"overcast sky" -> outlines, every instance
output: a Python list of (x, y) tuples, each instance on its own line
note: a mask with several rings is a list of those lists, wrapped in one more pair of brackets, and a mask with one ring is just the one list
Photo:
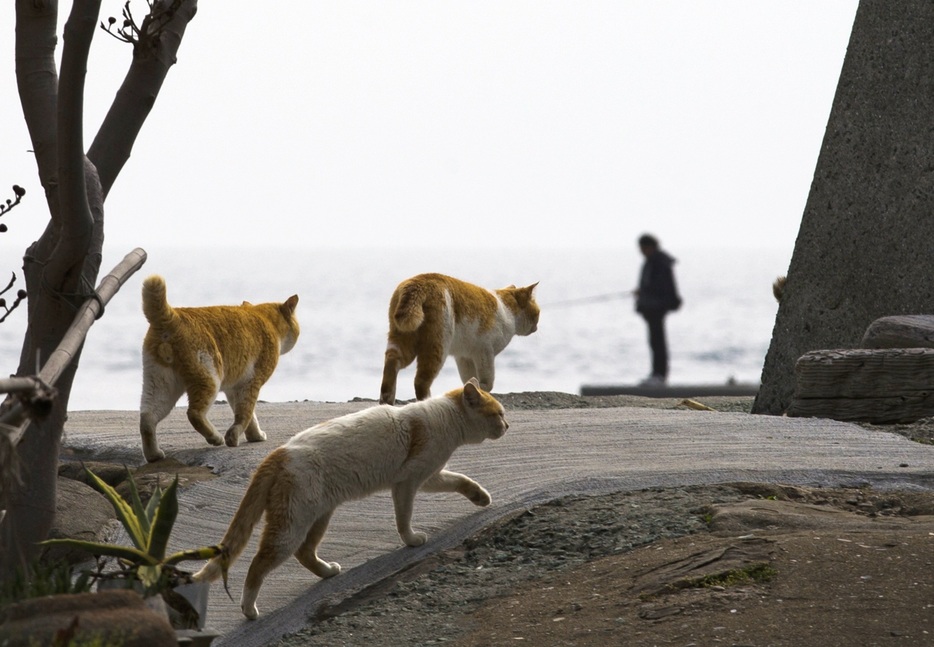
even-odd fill
[[(201, 1), (167, 81), (106, 206), (106, 250), (173, 244), (344, 246), (386, 245), (633, 246), (637, 234), (652, 230), (668, 246), (713, 245), (793, 247), (830, 110), (858, 0), (627, 0), (319, 1), (271, 3)], [(4, 219), (12, 229), (0, 242), (26, 244), (40, 234), (48, 219), (15, 89), (13, 46), (14, 10), (10, 1), (0, 6), (0, 48), (5, 91), (0, 96), (0, 187), (19, 183), (28, 190), (26, 203)], [(94, 41), (87, 85), (86, 146), (90, 142), (127, 69), (131, 48), (98, 31)], [(102, 18), (119, 14), (123, 0), (104, 0)], [(134, 0), (138, 15), (146, 3)]]

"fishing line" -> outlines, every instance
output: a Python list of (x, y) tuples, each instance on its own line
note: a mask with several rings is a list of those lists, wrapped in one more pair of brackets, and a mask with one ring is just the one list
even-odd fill
[(602, 302), (622, 298), (627, 298), (633, 296), (631, 292), (616, 292), (572, 299), (549, 303), (541, 306), (547, 308), (564, 307), (582, 304)]

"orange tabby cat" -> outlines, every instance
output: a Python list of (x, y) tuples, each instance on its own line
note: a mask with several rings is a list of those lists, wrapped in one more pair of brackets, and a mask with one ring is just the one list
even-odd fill
[(362, 498), (381, 490), (391, 489), (398, 533), (407, 546), (421, 546), (428, 537), (410, 526), (416, 492), (458, 492), (478, 506), (487, 506), (492, 501), (488, 492), (473, 479), (443, 468), (458, 446), (502, 437), (508, 428), (502, 405), (473, 380), (445, 395), (400, 407), (379, 405), (325, 422), (299, 433), (269, 455), (260, 463), (222, 540), (227, 555), (210, 560), (193, 578), (199, 581), (212, 581), (220, 577), (225, 559), (230, 564), (243, 552), (258, 521), (265, 513), (265, 527), (244, 584), (241, 599), (241, 610), (250, 620), (257, 617), (256, 599), (265, 577), (293, 554), (306, 569), (325, 579), (341, 572), (339, 563), (323, 561), (316, 553), (334, 511), (344, 501)]
[[(165, 457), (156, 440), (156, 425), (168, 415), (184, 392), (188, 395), (188, 418), (193, 427), (212, 445), (238, 446), (241, 433), (251, 442), (266, 440), (266, 435), (260, 428), (254, 412), (260, 389), (273, 373), (280, 355), (293, 348), (299, 335), (299, 326), (294, 314), (299, 297), (293, 295), (283, 303), (243, 304), (239, 306), (214, 306), (190, 308), (173, 308), (166, 300), (166, 286), (162, 277), (153, 275), (144, 280), (142, 291), (143, 311), (150, 325), (143, 342), (143, 386), (140, 411), (140, 430), (144, 455), (150, 463)], [(220, 390), (224, 392), (234, 413), (234, 421), (222, 438), (207, 417), (207, 413)]]
[(449, 355), (454, 355), (462, 382), (476, 376), (483, 390), (492, 391), (494, 379), (494, 357), (506, 347), (514, 335), (526, 336), (536, 332), (540, 310), (532, 294), (537, 283), (520, 289), (512, 285), (502, 289), (490, 290), (441, 274), (428, 273), (415, 276), (400, 283), (391, 297), (389, 312), (389, 329), (379, 403), (394, 404), (398, 372), (417, 360), (416, 374), (414, 382), (416, 399), (421, 400), (430, 397), (430, 388)]

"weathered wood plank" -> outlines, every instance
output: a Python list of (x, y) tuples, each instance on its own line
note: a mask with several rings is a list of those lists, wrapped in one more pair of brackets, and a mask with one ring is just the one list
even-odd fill
[(934, 315), (899, 315), (879, 318), (872, 322), (864, 334), (860, 347), (865, 348), (879, 349), (886, 348), (934, 348)]
[(794, 398), (786, 414), (793, 417), (812, 417), (827, 418), (842, 421), (860, 421), (878, 424), (910, 423), (920, 419), (934, 416), (934, 390), (900, 397), (880, 398), (837, 398), (803, 399)]
[(827, 398), (838, 397), (851, 398), (896, 397), (906, 394), (934, 389), (934, 349), (918, 348), (899, 349), (841, 349), (812, 351), (802, 356), (796, 364), (796, 398)]
[(655, 386), (625, 385), (581, 385), (580, 390), (580, 396), (605, 396), (628, 395), (658, 398), (692, 398), (718, 396), (754, 396), (758, 390), (758, 385), (749, 383), (726, 383), (720, 384), (677, 385), (679, 384)]
[(822, 417), (844, 420), (860, 420), (877, 423), (911, 422), (923, 417), (934, 416), (934, 348), (889, 348), (885, 349), (840, 349), (812, 351), (802, 356), (796, 364), (796, 390), (787, 414), (791, 416)]

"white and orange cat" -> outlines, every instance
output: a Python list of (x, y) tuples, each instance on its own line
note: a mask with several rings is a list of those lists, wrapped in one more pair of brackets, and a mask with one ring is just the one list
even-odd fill
[(249, 486), (221, 542), (228, 555), (211, 560), (194, 577), (198, 581), (213, 581), (221, 575), (225, 559), (229, 565), (242, 553), (260, 517), (265, 513), (265, 525), (258, 548), (247, 573), (240, 604), (244, 615), (253, 620), (259, 615), (255, 603), (265, 577), (292, 555), (313, 574), (325, 579), (340, 573), (340, 564), (321, 560), (316, 553), (334, 510), (345, 501), (362, 498), (381, 490), (391, 490), (398, 534), (407, 546), (421, 546), (428, 536), (412, 529), (411, 519), (416, 492), (458, 492), (478, 506), (487, 506), (492, 501), (488, 492), (470, 477), (443, 469), (457, 447), (502, 437), (508, 428), (502, 405), (472, 379), (462, 387), (435, 398), (399, 407), (380, 405), (324, 422), (301, 432), (266, 457), (254, 473)]
[[(283, 303), (243, 304), (239, 306), (214, 306), (173, 309), (166, 300), (166, 285), (162, 277), (154, 275), (145, 279), (142, 289), (142, 308), (150, 325), (143, 343), (143, 384), (140, 412), (140, 429), (144, 457), (151, 462), (165, 458), (156, 438), (156, 425), (168, 415), (184, 392), (188, 395), (187, 417), (192, 426), (212, 445), (238, 446), (241, 434), (250, 442), (266, 440), (266, 436), (259, 426), (254, 410), (261, 388), (274, 372), (280, 355), (290, 350), (296, 343), (300, 330), (295, 314), (298, 297), (293, 295)], [(220, 435), (206, 416), (220, 390), (225, 392), (235, 418), (224, 437)]]
[(379, 401), (384, 404), (394, 404), (398, 372), (417, 360), (414, 383), (416, 400), (430, 398), (430, 387), (450, 354), (455, 357), (461, 381), (476, 377), (484, 390), (492, 390), (495, 376), (494, 359), (508, 344), (515, 335), (528, 336), (537, 330), (540, 310), (532, 294), (537, 283), (519, 289), (512, 285), (498, 290), (489, 290), (442, 274), (430, 273), (415, 276), (400, 283), (391, 297), (389, 309), (389, 329)]

